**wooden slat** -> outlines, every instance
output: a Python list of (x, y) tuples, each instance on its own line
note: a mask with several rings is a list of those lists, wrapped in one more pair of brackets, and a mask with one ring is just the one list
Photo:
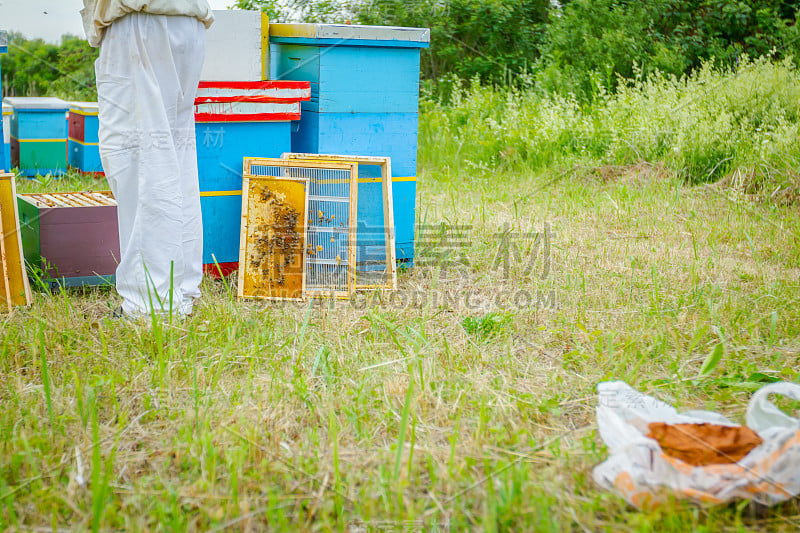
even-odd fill
[(89, 193), (85, 193), (88, 195), (101, 205), (108, 206), (116, 206), (117, 204), (115, 199), (109, 194), (102, 192), (93, 192)]
[(70, 205), (61, 199), (56, 196), (52, 194), (41, 194), (41, 198), (48, 200), (52, 204), (48, 207), (70, 207)]
[(311, 168), (341, 170), (350, 170), (351, 164), (344, 162), (333, 162), (306, 160), (300, 161), (296, 161), (279, 158), (244, 158), (244, 173), (252, 176), (251, 170), (253, 165), (268, 166), (276, 166), (296, 168)]
[(239, 299), (244, 298), (245, 278), (246, 253), (247, 245), (248, 219), (248, 205), (250, 181), (248, 176), (249, 170), (247, 158), (245, 158), (244, 167), (246, 171), (243, 178), (242, 192), (242, 214), (240, 234), (240, 240), (239, 261), (240, 269), (237, 282), (237, 295)]
[(397, 290), (397, 273), (395, 232), (393, 202), (391, 161), (390, 158), (386, 158), (385, 163), (381, 166), (382, 180), (385, 234), (385, 249), (387, 265), (387, 276), (386, 287), (390, 290)]
[(76, 207), (93, 207), (97, 205), (93, 202), (89, 202), (86, 198), (82, 197), (78, 194), (64, 193), (63, 197), (74, 203)]
[(318, 160), (335, 162), (339, 161), (344, 162), (350, 162), (369, 163), (379, 165), (384, 164), (389, 157), (379, 156), (357, 156), (329, 154), (296, 153), (295, 152), (282, 154), (282, 158), (292, 160)]

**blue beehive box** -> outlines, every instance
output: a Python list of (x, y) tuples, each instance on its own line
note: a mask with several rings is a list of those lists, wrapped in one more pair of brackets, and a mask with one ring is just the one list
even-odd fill
[(98, 114), (99, 108), (97, 102), (71, 102), (69, 112), (68, 137), (68, 165), (84, 174), (104, 175), (99, 152), (99, 125)]
[(214, 276), (221, 270), (224, 276), (238, 268), (241, 219), (243, 158), (248, 156), (257, 157), (280, 157), (284, 152), (291, 151), (291, 122), (301, 117), (301, 101), (310, 99), (310, 88), (307, 82), (284, 82), (262, 81), (258, 82), (201, 82), (195, 103), (196, 137), (204, 242), (203, 263), (206, 272)]
[[(311, 99), (303, 104), (303, 115), (292, 131), (292, 152), (392, 157), (394, 205), (397, 259), (408, 263), (413, 259), (416, 197), (418, 111), (420, 61), (420, 49), (429, 47), (430, 33), (429, 29), (319, 24), (271, 24), (270, 28), (271, 74), (274, 79), (304, 80), (311, 83)], [(383, 219), (369, 215), (374, 211), (381, 211), (380, 183), (375, 180), (379, 169), (366, 167), (359, 177), (359, 221)], [(359, 224), (358, 243), (368, 243), (383, 231)]]
[(67, 168), (67, 114), (69, 107), (68, 103), (58, 98), (46, 97), (10, 97), (4, 100), (13, 107), (10, 140), (11, 162), (12, 166), (18, 167), (21, 174), (30, 177), (49, 174), (58, 176), (63, 175)]
[[(0, 149), (0, 171), (6, 170), (10, 170), (10, 120), (11, 108), (5, 104), (2, 105), (2, 119), (0, 122), (0, 137), (3, 141), (2, 151)], [(7, 34), (5, 30), (0, 30), (0, 54), (7, 54)], [(2, 70), (0, 66), (0, 95), (2, 95)], [(8, 120), (6, 117), (6, 111), (8, 108)]]

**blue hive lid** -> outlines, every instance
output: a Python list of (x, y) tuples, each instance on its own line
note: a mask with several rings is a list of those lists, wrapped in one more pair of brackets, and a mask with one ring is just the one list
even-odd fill
[(61, 99), (53, 97), (8, 97), (3, 100), (12, 106), (15, 110), (36, 111), (67, 111), (69, 108), (69, 103)]
[(371, 26), (340, 24), (328, 24), (286, 23), (284, 24), (269, 24), (270, 42), (279, 43), (325, 46), (397, 47), (414, 48), (428, 48), (430, 43), (430, 28), (414, 28), (383, 26)]

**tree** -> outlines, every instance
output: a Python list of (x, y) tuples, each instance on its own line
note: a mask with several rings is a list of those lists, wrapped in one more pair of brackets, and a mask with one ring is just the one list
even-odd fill
[(94, 72), (94, 62), (98, 55), (98, 50), (91, 48), (85, 40), (71, 35), (63, 35), (60, 46), (49, 44), (40, 39), (27, 40), (17, 32), (9, 35), (9, 54), (2, 56), (3, 88), (4, 96), (33, 96), (50, 95), (72, 100), (96, 100), (96, 92)]
[(630, 78), (636, 69), (644, 76), (656, 71), (680, 76), (712, 58), (722, 64), (733, 65), (744, 54), (753, 57), (772, 55), (779, 57), (794, 55), (798, 52), (798, 34), (794, 24), (800, 1), (782, 2), (773, 0), (572, 0), (555, 9), (548, 27), (542, 50), (543, 60), (540, 65), (540, 80), (558, 90), (591, 95), (596, 91), (598, 82), (608, 90), (613, 90), (620, 78)]

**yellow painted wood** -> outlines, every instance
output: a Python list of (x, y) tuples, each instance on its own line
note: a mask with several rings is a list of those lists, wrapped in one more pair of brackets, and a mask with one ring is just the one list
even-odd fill
[(273, 24), (269, 29), (270, 36), (277, 37), (311, 38), (316, 38), (317, 34), (317, 24), (299, 23), (283, 23), (279, 24)]
[(348, 289), (348, 297), (352, 297), (355, 291), (357, 282), (356, 260), (357, 242), (357, 219), (358, 185), (358, 164), (354, 162), (351, 166), (350, 199), (350, 216), (349, 241), (350, 249), (348, 254), (351, 279)]
[(27, 305), (31, 303), (32, 295), (25, 267), (17, 208), (17, 198), (14, 174), (0, 174), (0, 218), (2, 225), (2, 239), (4, 243), (8, 281), (11, 296), (10, 300), (11, 306), (6, 302), (6, 308), (17, 305)]
[(211, 197), (232, 196), (237, 196), (242, 194), (242, 190), (233, 190), (231, 191), (201, 191), (200, 194), (201, 197)]
[(42, 143), (47, 142), (58, 143), (56, 142), (64, 143), (66, 139), (19, 139), (12, 136), (11, 138), (16, 140), (21, 143)]
[(262, 80), (268, 80), (269, 78), (270, 65), (269, 30), (270, 27), (268, 14), (261, 12), (261, 45), (262, 67)]
[[(0, 238), (0, 296), (2, 305), (2, 309), (9, 309), (7, 302), (10, 302), (12, 298), (11, 293), (8, 268), (5, 247), (5, 239)], [(0, 234), (4, 234), (2, 223), (2, 206), (0, 206)]]
[(80, 115), (85, 116), (97, 116), (100, 114), (96, 111), (92, 112), (88, 112), (73, 108), (71, 108), (69, 112), (72, 114)]
[[(393, 182), (413, 182), (417, 181), (417, 177), (394, 177), (390, 180)], [(384, 178), (360, 178), (358, 183), (375, 183), (382, 182)]]
[(95, 142), (87, 142), (72, 138), (73, 137), (68, 137), (68, 140), (72, 141), (81, 145), (88, 146), (99, 146), (99, 143)]

